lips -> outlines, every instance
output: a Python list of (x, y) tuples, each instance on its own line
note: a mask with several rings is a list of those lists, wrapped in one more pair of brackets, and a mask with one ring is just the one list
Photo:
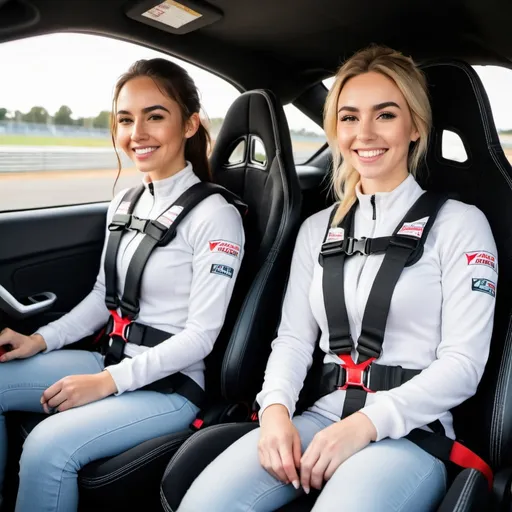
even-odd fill
[(132, 148), (136, 155), (138, 156), (142, 156), (150, 154), (157, 150), (159, 148), (156, 146), (150, 146), (146, 147), (142, 147)]
[(385, 148), (376, 148), (374, 149), (358, 149), (354, 150), (354, 152), (362, 163), (372, 163), (380, 159), (388, 150)]

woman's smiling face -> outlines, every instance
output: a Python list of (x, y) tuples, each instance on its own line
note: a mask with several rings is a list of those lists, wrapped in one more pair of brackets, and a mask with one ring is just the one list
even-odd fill
[(138, 170), (149, 173), (152, 180), (161, 179), (171, 175), (185, 167), (184, 149), (186, 140), (189, 136), (189, 130), (184, 124), (178, 103), (163, 93), (154, 80), (148, 77), (138, 77), (130, 80), (121, 88), (117, 101), (116, 124), (116, 143), (128, 156), (134, 163)]
[(408, 105), (403, 95), (393, 80), (377, 72), (368, 72), (349, 79), (341, 90), (338, 100), (337, 140), (343, 159), (347, 161), (360, 173), (363, 192), (370, 193), (392, 189), (407, 177), (408, 170), (407, 165), (410, 143), (419, 139), (419, 134), (414, 125)]

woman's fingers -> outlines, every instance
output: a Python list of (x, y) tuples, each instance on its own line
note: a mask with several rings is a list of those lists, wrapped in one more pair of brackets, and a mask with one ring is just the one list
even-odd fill
[(288, 446), (287, 444), (283, 444), (279, 449), (279, 453), (282, 465), (283, 470), (288, 482), (291, 482), (293, 486), (297, 489), (300, 487), (298, 474), (294, 460), (293, 450), (293, 446)]

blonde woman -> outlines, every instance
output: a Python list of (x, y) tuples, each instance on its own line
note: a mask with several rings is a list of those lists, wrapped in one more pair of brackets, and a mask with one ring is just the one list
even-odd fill
[[(445, 464), (406, 437), (412, 433), (438, 429), (451, 439), (455, 438), (450, 410), (474, 394), (486, 364), (492, 331), (498, 269), (495, 244), (486, 217), (475, 207), (451, 199), (441, 204), (437, 214), (403, 223), (405, 216), (424, 194), (414, 177), (427, 148), (431, 114), (425, 78), (410, 58), (388, 48), (372, 47), (356, 54), (341, 67), (326, 100), (324, 126), (334, 158), (333, 184), (339, 203), (306, 219), (298, 236), (278, 336), (273, 342), (262, 391), (257, 395), (261, 427), (244, 436), (213, 461), (194, 482), (181, 503), (179, 512), (212, 511), (273, 511), (314, 488), (322, 490), (313, 510), (353, 512), (378, 511), (434, 511), (446, 490)], [(394, 234), (406, 241), (423, 239), (424, 245), (414, 264), (404, 265), (385, 306), (386, 294), (376, 295), (371, 286), (383, 276), (378, 271), (387, 264), (385, 253), (369, 251), (366, 239), (383, 240)], [(324, 357), (323, 388), (333, 367), (346, 377), (329, 391), (318, 392), (306, 412), (294, 417), (297, 402), (318, 338)], [(325, 255), (349, 236), (355, 243), (347, 253), (342, 274), (328, 276)], [(364, 335), (366, 318), (387, 307), (381, 348), (373, 346), (372, 336)], [(392, 373), (401, 372), (400, 383), (376, 386), (376, 378), (383, 369)], [(338, 322), (345, 308), (347, 336), (334, 336), (332, 324)], [(341, 290), (345, 305), (330, 298)], [(374, 299), (377, 307), (365, 308)]]

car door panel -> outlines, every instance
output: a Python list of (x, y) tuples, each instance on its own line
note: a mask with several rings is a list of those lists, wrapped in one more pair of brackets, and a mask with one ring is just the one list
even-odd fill
[(74, 307), (92, 288), (99, 268), (100, 257), (103, 244), (107, 203), (95, 204), (10, 212), (0, 214), (0, 238), (3, 242), (0, 246), (0, 284), (20, 302), (26, 302), (26, 298), (44, 292), (54, 292), (58, 298), (51, 309), (40, 314), (23, 319), (15, 320), (2, 315), (0, 325), (11, 327), (26, 332), (57, 318)]

